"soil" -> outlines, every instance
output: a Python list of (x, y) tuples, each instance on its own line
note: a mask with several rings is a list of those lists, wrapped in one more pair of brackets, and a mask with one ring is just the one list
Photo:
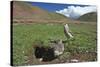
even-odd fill
[[(97, 57), (97, 53), (93, 52), (72, 53), (70, 52), (70, 56), (68, 56), (68, 57), (66, 56), (64, 58), (61, 58), (62, 56), (59, 56), (57, 58), (54, 58), (53, 60), (50, 60), (50, 61), (40, 61), (39, 58), (36, 57), (35, 53), (31, 51), (30, 51), (30, 53), (29, 52), (27, 56), (28, 56), (28, 58), (26, 62), (25, 65), (59, 64), (59, 63), (77, 63), (77, 62), (90, 62), (91, 61), (92, 62), (92, 61), (97, 61), (97, 58), (96, 57)], [(67, 58), (66, 57), (67, 57)]]

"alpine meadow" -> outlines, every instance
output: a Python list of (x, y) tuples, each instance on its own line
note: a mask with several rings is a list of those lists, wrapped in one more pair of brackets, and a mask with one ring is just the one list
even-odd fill
[[(97, 12), (90, 12), (80, 16), (78, 19), (73, 19), (64, 15), (63, 14), (52, 11), (50, 11), (35, 4), (40, 4), (41, 6), (41, 1), (40, 3), (36, 2), (30, 2), (16, 1), (12, 1), (11, 4), (12, 4), (11, 8), (13, 8), (12, 11), (12, 24), (11, 22), (12, 28), (12, 50), (12, 60), (11, 64), (14, 66), (27, 65), (32, 65), (49, 64), (68, 63), (88, 62), (98, 61), (97, 60)], [(55, 56), (55, 54), (54, 47), (51, 47), (51, 44), (53, 44), (57, 45), (59, 40), (62, 40), (62, 42), (64, 45), (64, 50), (62, 54)], [(65, 36), (64, 29), (64, 25), (67, 24), (68, 24), (70, 31), (70, 32), (73, 36), (73, 38), (68, 38)], [(53, 5), (57, 5), (61, 6), (62, 5), (56, 4), (53, 3)], [(52, 5), (52, 3), (46, 3), (51, 5)], [(74, 5), (75, 6), (79, 6), (81, 7), (80, 5)], [(42, 3), (42, 5), (44, 4), (45, 6), (45, 3)], [(64, 5), (68, 6), (65, 3)], [(74, 4), (70, 5), (69, 6), (72, 6)], [(83, 7), (82, 8), (86, 6), (82, 6)], [(53, 6), (52, 10), (54, 8)], [(41, 52), (42, 51), (44, 52)]]

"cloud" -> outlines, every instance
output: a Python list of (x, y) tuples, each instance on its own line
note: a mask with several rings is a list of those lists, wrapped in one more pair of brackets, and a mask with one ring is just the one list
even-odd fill
[(80, 16), (90, 12), (96, 12), (97, 10), (96, 6), (83, 6), (85, 7), (77, 6), (68, 6), (68, 7), (61, 10), (56, 11), (56, 12), (64, 15), (70, 18), (75, 19), (79, 18)]

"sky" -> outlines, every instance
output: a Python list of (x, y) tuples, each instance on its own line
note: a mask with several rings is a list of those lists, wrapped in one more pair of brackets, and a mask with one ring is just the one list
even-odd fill
[(29, 3), (33, 5), (31, 6), (37, 6), (43, 9), (48, 11), (53, 12), (59, 13), (65, 15), (67, 17), (71, 18), (72, 19), (76, 19), (80, 17), (80, 16), (90, 12), (96, 12), (97, 10), (96, 6), (94, 5), (87, 5), (73, 4), (64, 4), (50, 3), (36, 2), (30, 2)]

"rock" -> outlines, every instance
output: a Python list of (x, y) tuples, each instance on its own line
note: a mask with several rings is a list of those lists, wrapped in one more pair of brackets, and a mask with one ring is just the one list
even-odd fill
[(76, 59), (72, 59), (69, 61), (74, 62), (78, 62), (80, 61)]

